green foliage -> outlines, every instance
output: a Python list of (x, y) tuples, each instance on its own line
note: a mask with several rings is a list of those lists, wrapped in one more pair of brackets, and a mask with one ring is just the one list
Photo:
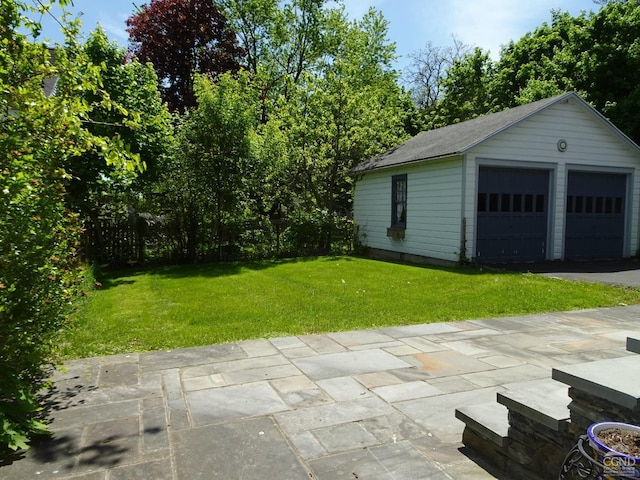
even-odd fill
[(224, 246), (233, 247), (233, 239), (239, 233), (242, 216), (241, 206), (245, 196), (244, 180), (252, 175), (252, 134), (257, 118), (257, 94), (250, 84), (247, 74), (242, 72), (236, 75), (222, 74), (214, 81), (204, 76), (197, 76), (195, 80), (195, 90), (198, 106), (185, 114), (177, 128), (175, 144), (172, 157), (164, 167), (162, 182), (165, 204), (175, 225), (177, 255), (195, 262), (215, 251), (217, 260), (224, 256)]
[(295, 211), (288, 218), (288, 226), (284, 233), (283, 241), (284, 245), (283, 252), (291, 252), (297, 255), (313, 255), (333, 253), (337, 255), (352, 252), (353, 227), (353, 221), (326, 210), (314, 209), (310, 211)]
[(329, 17), (331, 38), (326, 41), (330, 48), (324, 61), (317, 65), (317, 75), (304, 74), (291, 95), (291, 99), (278, 113), (285, 126), (291, 167), (296, 179), (295, 196), (308, 212), (318, 209), (344, 216), (350, 213), (351, 206), (352, 181), (347, 172), (358, 163), (399, 143), (409, 137), (405, 129), (414, 119), (409, 95), (397, 86), (397, 73), (391, 69), (391, 62), (394, 57), (394, 46), (386, 41), (387, 23), (380, 14), (372, 10), (359, 21), (348, 22), (341, 11), (336, 11)]
[(69, 159), (64, 165), (65, 169), (72, 177), (67, 187), (67, 202), (71, 208), (87, 216), (96, 217), (105, 210), (126, 210), (127, 205), (134, 204), (141, 191), (157, 178), (159, 159), (166, 155), (170, 144), (172, 125), (169, 113), (159, 94), (157, 77), (151, 65), (142, 65), (136, 59), (128, 60), (124, 49), (109, 40), (101, 28), (91, 33), (83, 48), (92, 68), (97, 69), (101, 80), (99, 90), (83, 90), (80, 95), (90, 108), (89, 119), (84, 126), (93, 134), (121, 141), (130, 152), (139, 156), (141, 162), (135, 166), (119, 164), (106, 164), (99, 151), (94, 149)]
[(290, 152), (286, 132), (288, 128), (283, 121), (277, 118), (271, 118), (266, 122), (258, 125), (253, 138), (253, 164), (252, 175), (245, 177), (244, 182), (247, 192), (246, 207), (259, 216), (279, 220), (284, 216), (283, 208), (293, 203), (293, 185), (296, 180), (290, 164)]
[(454, 60), (452, 66), (448, 69), (446, 77), (441, 81), (444, 94), (444, 98), (432, 108), (430, 119), (430, 128), (437, 128), (471, 119), (491, 112), (493, 108), (490, 92), (491, 84), (494, 74), (494, 68), (488, 54), (477, 48), (471, 53), (467, 53), (459, 59)]
[(487, 54), (478, 51), (454, 63), (442, 82), (445, 96), (430, 113), (430, 125), (437, 127), (548, 97), (570, 90), (575, 90), (635, 141), (640, 143), (640, 4), (636, 2), (602, 2), (603, 6), (596, 12), (584, 12), (574, 18), (568, 12), (552, 11), (552, 20), (503, 48), (500, 58), (496, 63), (490, 61)]
[[(26, 19), (24, 14), (34, 10), (23, 2), (0, 0), (0, 139), (0, 339), (0, 440), (12, 449), (23, 448), (29, 435), (42, 431), (42, 425), (29, 415), (36, 410), (35, 395), (47, 373), (49, 364), (54, 362), (57, 340), (67, 327), (73, 299), (77, 296), (81, 272), (78, 265), (77, 242), (80, 230), (77, 217), (65, 208), (64, 197), (69, 175), (63, 167), (68, 160), (92, 149), (101, 152), (103, 162), (115, 165), (135, 165), (137, 158), (124, 149), (121, 142), (92, 134), (83, 127), (89, 119), (90, 106), (78, 94), (83, 91), (96, 91), (100, 82), (99, 69), (90, 63), (76, 42), (77, 24), (66, 24), (66, 45), (51, 51), (43, 45), (29, 42), (21, 29), (36, 34), (40, 26)], [(49, 86), (57, 80), (56, 95), (46, 96), (42, 84)], [(38, 7), (46, 11), (48, 3)]]
[(38, 404), (33, 393), (29, 390), (23, 389), (16, 389), (15, 384), (2, 387), (15, 390), (3, 390), (3, 398), (12, 400), (3, 400), (0, 404), (0, 445), (5, 446), (13, 450), (28, 449), (29, 436), (48, 434), (46, 423), (34, 416), (43, 409)]
[(293, 88), (301, 79), (304, 74), (314, 70), (318, 62), (327, 51), (325, 38), (330, 27), (328, 19), (331, 14), (325, 7), (327, 0), (222, 0), (221, 2), (246, 54), (245, 68), (250, 72), (255, 83), (261, 92), (261, 120), (265, 123), (282, 96), (288, 101)]
[[(398, 75), (391, 67), (396, 48), (387, 41), (387, 22), (374, 9), (358, 21), (348, 22), (342, 9), (326, 8), (325, 1), (227, 0), (222, 4), (247, 53), (247, 73), (220, 76), (212, 81), (199, 76), (194, 87), (198, 107), (188, 110), (179, 123), (172, 158), (163, 164), (163, 178), (159, 185), (162, 213), (170, 215), (175, 249), (178, 258), (194, 260), (289, 254), (331, 250), (336, 229), (334, 220), (348, 216), (351, 209), (352, 182), (347, 172), (358, 163), (395, 145), (420, 130), (421, 119), (408, 94), (397, 86)], [(314, 223), (319, 212), (325, 212), (330, 222), (321, 223), (327, 230), (304, 241), (299, 234), (305, 225)], [(290, 225), (285, 239), (280, 238), (286, 223)], [(288, 212), (295, 212), (292, 221), (286, 219)]]
[(496, 75), (493, 87), (493, 92), (498, 103), (509, 106), (525, 103), (528, 99), (539, 100), (549, 93), (563, 92), (574, 89), (579, 84), (583, 84), (589, 74), (585, 69), (590, 48), (591, 35), (589, 31), (589, 23), (585, 13), (573, 18), (566, 12), (554, 11), (551, 25), (545, 23), (533, 32), (526, 35), (516, 42), (508, 45), (502, 50), (500, 60), (496, 66)]
[(631, 1), (623, 3), (615, 2), (608, 4), (592, 17), (590, 26), (592, 34), (590, 47), (593, 51), (588, 71), (590, 77), (585, 85), (579, 85), (578, 88), (588, 92), (588, 99), (636, 142), (640, 143), (640, 4)]

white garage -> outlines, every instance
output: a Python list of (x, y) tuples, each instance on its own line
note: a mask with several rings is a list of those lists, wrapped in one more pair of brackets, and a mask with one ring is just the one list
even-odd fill
[(640, 148), (573, 91), (558, 96), (420, 134), (395, 148), (362, 163), (351, 171), (355, 178), (354, 215), (360, 240), (374, 255), (395, 258), (420, 258), (443, 262), (474, 261), (480, 263), (499, 263), (556, 260), (617, 259), (634, 256), (638, 249)]

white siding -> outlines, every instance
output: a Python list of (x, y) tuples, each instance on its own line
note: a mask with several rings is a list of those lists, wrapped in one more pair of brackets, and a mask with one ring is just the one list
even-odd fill
[[(636, 170), (640, 164), (640, 155), (594, 115), (574, 100), (556, 104), (484, 142), (467, 153), (467, 180), (466, 187), (469, 194), (464, 208), (467, 219), (467, 238), (474, 242), (468, 250), (471, 256), (475, 245), (475, 215), (477, 191), (476, 176), (480, 165), (506, 165), (515, 167), (546, 168), (551, 170), (550, 209), (552, 213), (549, 228), (549, 239), (551, 247), (548, 252), (548, 259), (563, 259), (567, 174), (569, 170), (593, 170), (605, 172), (629, 174), (631, 179), (627, 202), (627, 241), (625, 245), (625, 256), (635, 255), (638, 245), (638, 224), (640, 197), (639, 179)], [(564, 153), (557, 150), (558, 139), (565, 139), (568, 145)]]
[[(369, 173), (356, 183), (354, 202), (354, 218), (357, 225), (362, 243), (372, 248), (446, 260), (456, 262), (459, 258), (461, 231), (462, 180), (461, 157), (446, 161), (430, 162), (410, 168), (398, 168)], [(391, 177), (394, 175), (407, 173), (407, 223), (404, 240), (387, 238), (387, 230), (391, 221)]]
[[(567, 103), (556, 104), (475, 147), (471, 152), (477, 157), (489, 157), (500, 159), (523, 161), (585, 164), (599, 166), (619, 166), (623, 164), (635, 167), (638, 161), (637, 154), (633, 155), (632, 150), (591, 114), (584, 110), (582, 106), (571, 101)], [(560, 152), (557, 147), (558, 139), (566, 139), (568, 146), (565, 152)]]

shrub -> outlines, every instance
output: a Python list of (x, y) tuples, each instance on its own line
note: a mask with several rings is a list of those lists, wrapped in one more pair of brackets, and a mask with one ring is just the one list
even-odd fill
[(79, 228), (76, 218), (64, 209), (62, 195), (63, 171), (47, 168), (46, 162), (26, 145), (11, 145), (8, 136), (0, 138), (0, 151), (13, 152), (13, 157), (0, 173), (0, 263), (0, 386), (0, 421), (2, 425), (0, 441), (13, 449), (25, 447), (26, 431), (41, 431), (43, 426), (27, 415), (36, 409), (35, 394), (46, 371), (46, 367), (59, 335), (66, 325), (66, 317), (74, 298), (78, 267), (76, 257)]
[(295, 211), (288, 218), (289, 225), (284, 233), (284, 250), (293, 255), (312, 255), (334, 253), (346, 254), (352, 251), (353, 229), (353, 220), (321, 209), (315, 209), (309, 212)]
[[(36, 38), (39, 25), (26, 19), (25, 13), (36, 9), (19, 0), (0, 0), (0, 28), (3, 46), (0, 50), (0, 175), (0, 444), (15, 450), (25, 447), (29, 435), (43, 431), (44, 425), (32, 415), (38, 408), (36, 397), (54, 362), (58, 339), (67, 326), (67, 317), (78, 290), (80, 272), (76, 254), (80, 229), (77, 217), (64, 207), (65, 186), (71, 178), (63, 168), (65, 161), (89, 150), (99, 152), (108, 163), (122, 167), (139, 165), (139, 158), (127, 151), (119, 140), (92, 135), (84, 126), (90, 119), (92, 105), (80, 98), (78, 93), (90, 90), (99, 92), (99, 70), (89, 62), (77, 44), (77, 24), (66, 24), (66, 44), (52, 52), (42, 44), (32, 43), (22, 32), (26, 30)], [(43, 86), (57, 82), (54, 95), (44, 91)], [(108, 96), (99, 95), (103, 104), (109, 104)], [(58, 0), (61, 6), (69, 2)]]

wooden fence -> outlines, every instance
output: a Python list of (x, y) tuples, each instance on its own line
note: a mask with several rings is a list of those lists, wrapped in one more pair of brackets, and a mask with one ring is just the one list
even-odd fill
[(83, 235), (82, 244), (83, 255), (85, 259), (101, 264), (116, 265), (136, 264), (144, 262), (145, 244), (144, 231), (140, 226), (139, 221), (117, 220), (110, 218), (100, 218), (85, 221), (85, 231)]
[[(162, 216), (143, 214), (117, 219), (106, 217), (85, 220), (82, 244), (82, 252), (85, 260), (102, 265), (114, 266), (135, 265), (150, 261), (156, 263), (176, 263), (193, 260), (187, 251), (184, 232)], [(291, 224), (288, 219), (273, 219), (267, 223), (247, 221), (242, 225), (241, 233), (226, 232), (223, 236), (224, 242), (214, 251), (199, 252), (197, 261), (236, 260), (247, 258), (262, 258), (269, 256), (311, 255), (328, 253), (331, 247), (323, 244), (321, 232), (312, 232), (301, 237), (299, 233), (295, 239), (289, 238), (283, 246), (283, 238), (287, 229)], [(353, 230), (348, 222), (332, 233), (334, 242), (352, 247), (353, 241)]]

